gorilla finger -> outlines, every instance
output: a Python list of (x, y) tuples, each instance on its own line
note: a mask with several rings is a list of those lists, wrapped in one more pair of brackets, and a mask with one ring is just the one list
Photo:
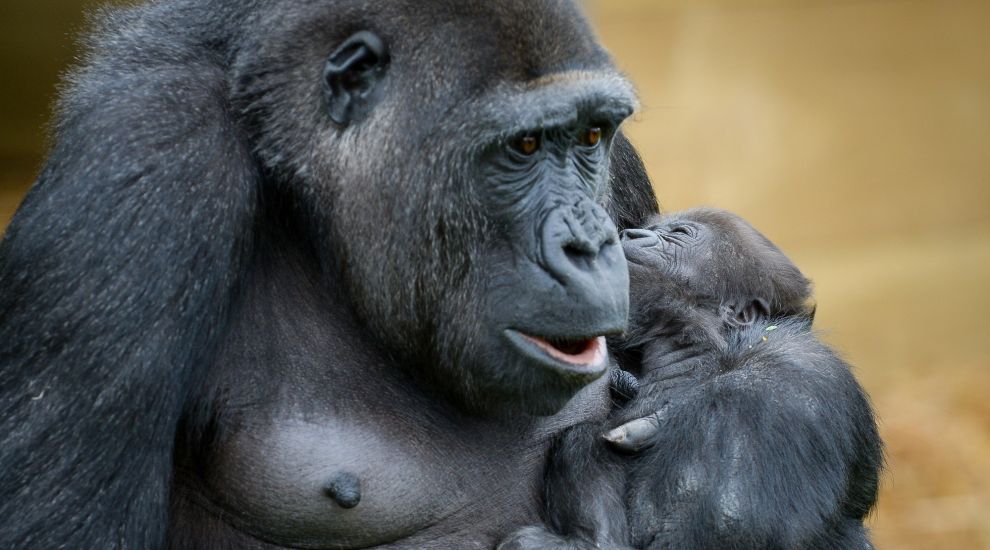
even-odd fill
[(637, 396), (639, 391), (639, 380), (632, 374), (619, 368), (614, 368), (610, 370), (610, 391), (613, 398), (620, 403), (625, 403)]

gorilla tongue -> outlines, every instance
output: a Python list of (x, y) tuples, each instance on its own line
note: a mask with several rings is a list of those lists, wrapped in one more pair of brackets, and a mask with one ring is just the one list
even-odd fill
[(606, 352), (606, 343), (604, 335), (595, 338), (581, 339), (551, 338), (546, 339), (527, 335), (522, 335), (555, 359), (575, 366), (598, 366), (604, 361)]

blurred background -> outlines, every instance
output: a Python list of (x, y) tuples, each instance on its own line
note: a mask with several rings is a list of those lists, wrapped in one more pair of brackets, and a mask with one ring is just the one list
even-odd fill
[[(819, 328), (853, 365), (876, 405), (889, 459), (880, 505), (870, 522), (880, 549), (990, 548), (990, 225), (990, 2), (983, 0), (586, 0), (588, 11), (607, 47), (639, 88), (643, 109), (624, 127), (642, 153), (666, 210), (708, 205), (736, 210), (780, 245), (816, 283)], [(84, 12), (99, 3), (86, 0), (1, 0), (0, 11), (0, 231), (5, 226), (38, 169), (46, 147), (46, 127), (60, 72), (71, 63)]]

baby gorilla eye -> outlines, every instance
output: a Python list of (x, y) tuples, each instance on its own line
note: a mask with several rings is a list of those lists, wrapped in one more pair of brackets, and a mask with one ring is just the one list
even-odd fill
[(599, 126), (595, 126), (587, 129), (581, 134), (581, 144), (587, 147), (594, 147), (599, 144), (603, 135), (603, 129)]
[(667, 239), (671, 242), (680, 245), (695, 240), (698, 234), (698, 228), (692, 224), (678, 223), (667, 226), (663, 232), (665, 233)]
[(518, 152), (526, 156), (529, 156), (535, 153), (540, 147), (540, 138), (535, 134), (525, 134), (514, 139), (510, 144), (511, 147)]

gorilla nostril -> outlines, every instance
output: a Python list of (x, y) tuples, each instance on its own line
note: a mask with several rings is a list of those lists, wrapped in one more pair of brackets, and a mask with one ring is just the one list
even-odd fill
[(569, 243), (564, 245), (563, 249), (565, 256), (569, 259), (571, 263), (581, 266), (587, 266), (595, 258), (596, 253), (589, 250), (586, 246), (582, 246), (576, 243)]
[[(602, 223), (595, 221), (601, 207), (586, 201), (581, 203), (585, 210), (562, 208), (553, 209), (540, 228), (542, 260), (539, 265), (553, 278), (564, 287), (574, 284), (587, 286), (592, 281), (599, 279), (606, 280), (614, 274), (609, 270), (620, 269), (617, 265), (622, 257), (617, 230), (605, 213), (600, 214), (605, 217)], [(621, 267), (624, 272), (625, 266), (624, 260)]]

